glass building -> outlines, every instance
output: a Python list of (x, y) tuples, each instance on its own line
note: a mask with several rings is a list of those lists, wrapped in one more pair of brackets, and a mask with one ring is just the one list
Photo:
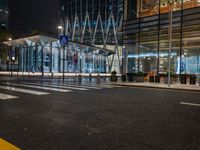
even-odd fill
[(4, 30), (8, 28), (8, 0), (0, 0), (0, 30)]
[[(200, 0), (132, 0), (124, 0), (124, 12), (123, 35), (123, 44), (124, 48), (123, 59), (123, 71), (129, 73), (142, 71), (148, 73), (155, 73), (159, 74), (166, 73), (168, 70), (169, 59), (171, 63), (171, 71), (176, 74), (200, 74)], [(172, 45), (171, 51), (171, 55), (169, 55), (170, 46), (170, 40)], [(170, 34), (172, 35), (170, 39)], [(172, 22), (172, 25), (169, 23)]]
[(72, 73), (106, 73), (106, 58), (109, 56), (114, 54), (112, 51), (105, 49), (86, 45), (74, 42), (69, 42), (68, 46), (61, 46), (60, 41), (56, 38), (39, 35), (35, 35), (37, 36), (32, 36), (5, 42), (3, 43), (11, 47), (12, 47), (12, 51), (8, 52), (9, 57), (15, 57), (15, 65), (18, 65), (16, 70), (22, 72), (35, 72), (50, 73), (54, 72), (57, 73), (61, 72)]
[(61, 32), (67, 34), (71, 40), (89, 45), (96, 46), (112, 50), (117, 54), (107, 59), (107, 64), (109, 67), (108, 71), (115, 70), (120, 73), (122, 43), (122, 32), (123, 10), (123, 0), (60, 0), (60, 17), (62, 26), (65, 26)]

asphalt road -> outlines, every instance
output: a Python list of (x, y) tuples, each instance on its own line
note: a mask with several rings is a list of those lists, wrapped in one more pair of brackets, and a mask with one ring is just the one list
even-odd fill
[[(0, 93), (19, 97), (12, 99), (0, 100), (0, 137), (23, 150), (200, 150), (200, 107), (197, 105), (200, 104), (200, 93), (168, 90), (164, 90), (140, 88), (114, 87), (91, 85), (88, 87), (97, 87), (97, 89), (93, 88), (86, 90), (72, 90), (68, 92), (51, 91), (46, 89), (32, 88), (37, 85), (41, 87), (63, 86), (62, 82), (57, 81), (51, 82), (47, 80), (43, 82), (28, 79), (30, 80), (10, 81), (1, 80), (0, 86), (4, 87), (7, 86), (29, 90), (44, 92), (49, 93), (46, 95), (35, 95), (28, 93), (22, 93), (14, 90), (0, 89)], [(77, 83), (65, 82), (64, 86), (74, 85), (74, 87), (85, 88), (89, 85), (75, 85)], [(13, 85), (17, 83), (19, 86)]]

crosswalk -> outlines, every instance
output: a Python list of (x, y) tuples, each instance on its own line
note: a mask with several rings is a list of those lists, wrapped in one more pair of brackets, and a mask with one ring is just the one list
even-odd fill
[(8, 83), (7, 84), (7, 85), (16, 86), (24, 87), (33, 88), (45, 90), (47, 90), (59, 92), (71, 92), (71, 90), (67, 90), (55, 88), (40, 86), (28, 85), (22, 84)]
[(5, 90), (18, 92), (31, 94), (38, 95), (45, 95), (50, 93), (44, 92), (43, 92), (32, 90), (25, 89), (14, 87), (8, 86), (4, 86), (0, 85), (0, 89), (4, 89)]
[(14, 99), (19, 97), (15, 96), (14, 96), (0, 93), (0, 98), (1, 100)]
[[(84, 91), (95, 90), (110, 89), (119, 87), (120, 86), (104, 85), (96, 85), (84, 84), (78, 85), (80, 84), (59, 83), (53, 82), (55, 83), (49, 82), (33, 82), (35, 83), (29, 82), (21, 82), (19, 83), (11, 82), (0, 83), (0, 100), (5, 100), (21, 98), (18, 95), (17, 97), (15, 93), (23, 93), (31, 95), (41, 96), (44, 95), (48, 95), (54, 92), (68, 93), (74, 91)], [(1, 92), (3, 91), (6, 92), (6, 93)], [(8, 95), (7, 92), (9, 92), (9, 93)], [(12, 94), (10, 94), (11, 93), (12, 91)]]

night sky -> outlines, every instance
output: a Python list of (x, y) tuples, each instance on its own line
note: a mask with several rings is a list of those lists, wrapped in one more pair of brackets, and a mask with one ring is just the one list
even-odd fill
[(41, 30), (48, 31), (56, 33), (57, 31), (57, 27), (59, 23), (58, 20), (59, 20), (58, 9), (59, 5), (58, 4), (58, 0), (10, 0), (10, 30), (13, 31), (25, 34), (31, 31), (32, 30)]

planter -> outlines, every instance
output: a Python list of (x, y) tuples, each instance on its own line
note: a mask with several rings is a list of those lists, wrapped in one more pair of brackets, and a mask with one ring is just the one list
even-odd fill
[(196, 83), (196, 76), (191, 76), (190, 79), (190, 83), (191, 85), (195, 85)]
[(181, 84), (187, 84), (187, 77), (185, 75), (181, 75), (183, 76), (180, 76), (180, 80)]
[(144, 77), (143, 76), (141, 77), (142, 76), (137, 76), (136, 78), (136, 82), (144, 82)]
[(114, 82), (118, 81), (118, 77), (113, 75), (110, 76), (110, 81), (113, 82)]

